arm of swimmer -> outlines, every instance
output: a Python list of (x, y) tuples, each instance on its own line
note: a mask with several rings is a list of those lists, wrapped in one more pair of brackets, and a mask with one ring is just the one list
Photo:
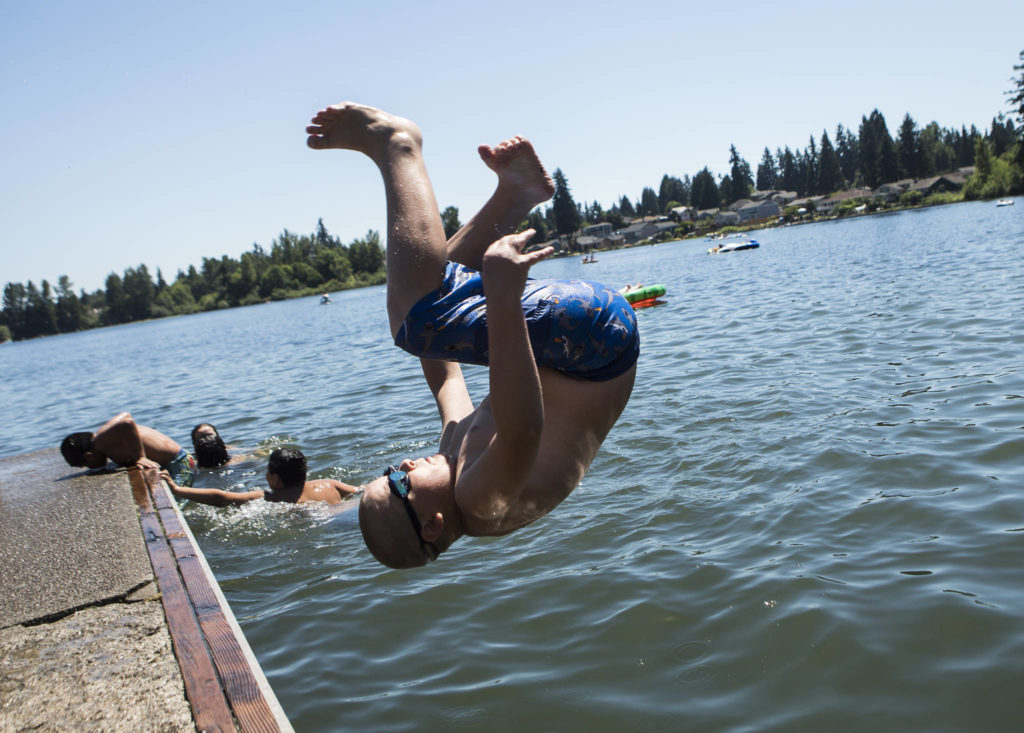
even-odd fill
[(217, 489), (200, 489), (189, 487), (179, 487), (173, 480), (167, 472), (162, 472), (161, 476), (175, 496), (208, 505), (221, 507), (232, 505), (240, 505), (258, 499), (263, 499), (264, 491), (236, 492), (229, 492)]
[(345, 497), (358, 493), (358, 488), (335, 479), (328, 479), (325, 481), (338, 492), (340, 496)]
[(478, 461), (463, 476), (468, 480), (460, 486), (459, 506), (487, 520), (499, 517), (521, 492), (535, 461), (544, 424), (544, 409), (539, 375), (532, 351), (520, 300), (530, 265), (550, 253), (550, 248), (524, 256), (519, 252), (533, 231), (504, 237), (490, 247), (484, 257), (483, 281), (487, 304), (490, 390), (490, 404), (495, 426), (495, 436)]
[(146, 457), (142, 440), (138, 428), (129, 412), (122, 412), (110, 419), (94, 433), (93, 446), (98, 451), (120, 465), (130, 465)]
[(421, 359), (421, 366), (428, 385), (435, 399), (442, 425), (442, 435), (440, 443), (440, 452), (447, 452), (448, 444), (456, 424), (472, 412), (474, 408), (466, 387), (460, 364), (453, 362)]

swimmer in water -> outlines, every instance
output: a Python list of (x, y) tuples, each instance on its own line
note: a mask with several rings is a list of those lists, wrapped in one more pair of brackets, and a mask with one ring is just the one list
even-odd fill
[[(602, 284), (575, 280), (527, 280), (530, 267), (553, 252), (552, 247), (523, 252), (534, 231), (512, 234), (532, 208), (553, 196), (554, 186), (529, 142), (521, 137), (478, 149), (482, 161), (498, 175), (497, 189), (478, 214), (447, 242), (423, 157), (421, 132), (413, 122), (361, 104), (342, 103), (318, 111), (307, 128), (309, 148), (354, 150), (371, 158), (382, 174), (387, 202), (387, 304), (391, 333), (396, 345), (420, 357), (425, 378), (435, 398), (442, 425), (439, 452), (386, 468), (383, 476), (364, 486), (358, 519), (367, 547), (378, 561), (393, 568), (420, 566), (435, 558), (463, 536), (504, 536), (546, 515), (576, 487), (629, 400), (634, 382), (639, 345), (635, 315), (622, 294)], [(474, 408), (458, 362), (488, 364), (490, 394)], [(389, 420), (399, 419), (407, 405), (389, 405)]]
[(227, 506), (238, 505), (261, 499), (272, 502), (303, 503), (319, 502), (331, 505), (338, 504), (357, 492), (357, 488), (334, 479), (319, 479), (307, 480), (307, 463), (304, 454), (295, 448), (275, 449), (270, 456), (266, 473), (266, 479), (269, 487), (268, 491), (259, 490), (244, 492), (232, 492), (215, 489), (192, 488), (179, 486), (167, 471), (160, 474), (167, 483), (173, 494), (177, 497), (213, 506)]
[(94, 432), (79, 432), (70, 434), (63, 439), (60, 449), (65, 460), (70, 466), (97, 469), (105, 467), (109, 459), (119, 466), (139, 465), (145, 467), (160, 468), (169, 473), (178, 484), (192, 486), (198, 463), (194, 456), (169, 437), (152, 428), (136, 423), (129, 412), (122, 412), (110, 419)]

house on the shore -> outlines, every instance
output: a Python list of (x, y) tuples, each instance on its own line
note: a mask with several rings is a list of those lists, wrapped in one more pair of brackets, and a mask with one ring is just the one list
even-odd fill
[(739, 213), (735, 211), (725, 210), (720, 210), (714, 214), (714, 221), (717, 226), (727, 226), (738, 225), (740, 222)]
[(827, 197), (820, 195), (816, 195), (792, 200), (789, 206), (799, 209), (812, 210), (816, 210), (818, 202)]
[(677, 226), (676, 222), (662, 216), (656, 216), (635, 220), (628, 226), (619, 232), (627, 244), (633, 244), (645, 239), (656, 237), (665, 233), (674, 231)]
[(897, 202), (902, 194), (912, 191), (918, 191), (924, 196), (940, 193), (955, 192), (961, 190), (970, 176), (974, 171), (974, 167), (965, 167), (956, 171), (922, 179), (904, 179), (894, 182), (882, 184), (873, 191), (874, 198), (890, 203)]
[(871, 199), (874, 195), (874, 190), (867, 188), (857, 188), (839, 192), (830, 196), (825, 197), (816, 203), (816, 211), (820, 214), (831, 214), (835, 207), (843, 202), (858, 198)]
[(694, 218), (695, 211), (693, 207), (689, 206), (679, 206), (671, 209), (670, 212), (670, 216), (677, 221), (681, 222), (684, 221), (692, 221)]
[(781, 212), (779, 204), (772, 200), (766, 199), (758, 201), (751, 201), (737, 211), (740, 223), (779, 216)]

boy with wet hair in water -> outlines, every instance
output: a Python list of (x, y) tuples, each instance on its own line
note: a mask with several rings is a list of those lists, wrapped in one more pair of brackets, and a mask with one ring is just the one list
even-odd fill
[(258, 490), (245, 492), (233, 492), (216, 489), (191, 488), (179, 486), (168, 472), (162, 472), (161, 476), (167, 483), (173, 494), (178, 497), (214, 506), (228, 506), (239, 505), (260, 499), (273, 502), (302, 503), (321, 502), (330, 505), (339, 504), (357, 491), (355, 487), (334, 479), (316, 479), (307, 481), (307, 462), (303, 453), (297, 449), (280, 448), (273, 451), (269, 457), (266, 475), (269, 491)]
[[(422, 154), (422, 134), (413, 122), (361, 104), (342, 103), (318, 111), (306, 129), (310, 148), (354, 150), (371, 158), (383, 177), (387, 207), (387, 308), (394, 343), (419, 357), (443, 424), (438, 453), (403, 461), (363, 487), (359, 518), (364, 541), (376, 559), (394, 569), (424, 565), (464, 536), (505, 536), (547, 514), (574, 490), (628, 401), (634, 382), (639, 345), (635, 316), (620, 292), (595, 282), (527, 279), (530, 266), (552, 253), (551, 247), (524, 254), (533, 230), (511, 234), (534, 206), (550, 198), (555, 188), (528, 141), (520, 137), (477, 149), (483, 161), (498, 177), (496, 192), (472, 220), (447, 243)], [(474, 408), (457, 362), (489, 364), (490, 394)]]
[(181, 485), (192, 486), (197, 466), (194, 456), (181, 447), (177, 442), (155, 429), (136, 423), (129, 412), (122, 412), (112, 418), (94, 432), (78, 432), (66, 436), (59, 447), (68, 465), (96, 469), (103, 468), (109, 460), (120, 466), (137, 465), (164, 469)]

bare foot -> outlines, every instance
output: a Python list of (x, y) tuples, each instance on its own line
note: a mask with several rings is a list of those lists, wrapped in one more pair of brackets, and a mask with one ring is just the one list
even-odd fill
[(345, 101), (318, 111), (305, 130), (309, 134), (307, 145), (314, 149), (347, 149), (361, 152), (380, 163), (386, 153), (396, 147), (419, 151), (422, 145), (422, 135), (417, 125), (409, 120), (395, 116), (378, 109)]
[(531, 143), (520, 135), (500, 143), (494, 148), (484, 145), (478, 147), (479, 154), (484, 163), (497, 174), (499, 179), (498, 188), (506, 190), (522, 200), (530, 208), (551, 198), (554, 192), (554, 184), (539, 159)]

